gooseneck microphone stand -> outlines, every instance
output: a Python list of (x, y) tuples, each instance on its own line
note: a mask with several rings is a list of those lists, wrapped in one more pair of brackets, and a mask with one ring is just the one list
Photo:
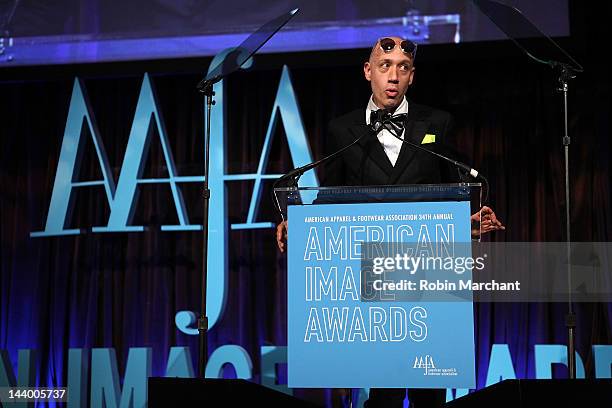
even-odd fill
[(282, 208), (282, 207), (273, 191), (279, 187), (286, 187), (294, 189), (298, 189), (298, 183), (301, 176), (307, 171), (315, 168), (326, 162), (334, 159), (353, 146), (365, 138), (371, 137), (380, 131), (372, 129), (372, 132), (365, 133), (346, 146), (316, 161), (290, 171), (279, 178), (273, 183), (272, 196), (275, 206), (283, 221), (287, 221), (287, 217)]

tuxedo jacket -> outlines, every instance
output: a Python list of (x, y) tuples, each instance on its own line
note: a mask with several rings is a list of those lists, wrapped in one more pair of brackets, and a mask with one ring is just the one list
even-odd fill
[[(350, 144), (363, 135), (367, 135), (356, 144), (334, 159), (325, 164), (321, 184), (323, 186), (344, 186), (393, 185), (461, 182), (461, 178), (455, 166), (431, 154), (419, 150), (403, 143), (395, 165), (393, 166), (377, 137), (365, 122), (365, 109), (359, 109), (331, 121), (326, 138), (326, 156)], [(456, 159), (457, 155), (448, 143), (451, 136), (452, 120), (450, 113), (410, 102), (405, 125), (404, 138), (431, 150)]]

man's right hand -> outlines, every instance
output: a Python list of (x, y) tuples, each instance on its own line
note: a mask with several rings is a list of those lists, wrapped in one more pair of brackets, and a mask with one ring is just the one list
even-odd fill
[(278, 247), (281, 252), (284, 252), (286, 243), (287, 241), (287, 233), (288, 229), (287, 225), (287, 221), (284, 221), (277, 225), (276, 234), (276, 238)]

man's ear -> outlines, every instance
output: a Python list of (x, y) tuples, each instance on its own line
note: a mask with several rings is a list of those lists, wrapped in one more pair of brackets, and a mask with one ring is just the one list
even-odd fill
[(409, 85), (411, 85), (413, 81), (415, 73), (415, 69), (414, 66), (411, 70), (409, 81)]
[(371, 80), (371, 66), (369, 62), (370, 61), (366, 61), (363, 67), (365, 79), (369, 81)]

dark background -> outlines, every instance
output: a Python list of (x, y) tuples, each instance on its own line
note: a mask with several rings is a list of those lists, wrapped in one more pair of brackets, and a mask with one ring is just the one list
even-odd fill
[[(115, 347), (122, 376), (129, 346), (153, 346), (153, 374), (163, 375), (169, 346), (188, 345), (196, 358), (197, 338), (180, 333), (173, 324), (177, 310), (198, 310), (201, 262), (201, 234), (160, 232), (158, 227), (177, 218), (167, 187), (143, 186), (134, 221), (152, 227), (145, 233), (97, 234), (50, 238), (29, 238), (29, 233), (44, 228), (74, 77), (83, 78), (116, 181), (144, 72), (150, 72), (180, 175), (202, 174), (203, 101), (194, 88), (210, 62), (209, 58), (128, 63), (0, 69), (0, 217), (0, 349), (7, 349), (16, 368), (17, 349), (32, 348), (39, 350), (39, 385), (65, 385), (68, 348)], [(527, 59), (508, 41), (424, 46), (418, 52), (415, 82), (408, 95), (415, 101), (449, 110), (457, 120), (456, 146), (491, 181), (491, 204), (508, 229), (491, 235), (489, 239), (503, 241), (561, 241), (565, 239), (561, 96), (552, 70)], [(320, 157), (329, 119), (366, 104), (370, 89), (360, 69), (370, 50), (261, 55), (251, 70), (228, 79), (228, 173), (244, 173), (256, 171), (283, 63), (289, 66), (313, 155)], [(609, 27), (610, 6), (570, 0), (571, 37), (558, 40), (586, 69), (570, 84), (569, 107), (572, 239), (578, 241), (610, 241), (612, 229), (610, 176), (612, 99), (609, 67), (604, 63)], [(276, 251), (271, 230), (230, 231), (229, 293), (226, 312), (210, 333), (210, 351), (225, 343), (242, 345), (253, 359), (255, 380), (259, 381), (259, 347), (266, 344), (286, 345), (285, 258)], [(475, 307), (478, 388), (484, 385), (491, 344), (508, 343), (518, 378), (534, 378), (533, 344), (566, 344), (565, 304), (482, 304)], [(612, 304), (579, 304), (577, 345), (589, 377), (593, 375), (592, 344), (612, 344)], [(86, 227), (106, 224), (108, 213), (101, 188), (88, 188), (79, 192), (72, 226)], [(230, 222), (245, 222), (252, 182), (228, 182)], [(290, 170), (291, 162), (282, 138), (282, 126), (278, 126), (275, 148), (270, 158), (269, 173)], [(197, 186), (186, 184), (183, 190), (192, 224), (202, 222)], [(337, 394), (328, 390), (297, 391), (298, 395), (329, 405), (337, 404)], [(153, 143), (145, 178), (162, 174), (159, 143)], [(96, 176), (96, 162), (85, 157), (82, 179)], [(264, 200), (260, 220), (276, 221), (270, 202)], [(558, 367), (554, 376), (565, 377), (566, 371)]]

